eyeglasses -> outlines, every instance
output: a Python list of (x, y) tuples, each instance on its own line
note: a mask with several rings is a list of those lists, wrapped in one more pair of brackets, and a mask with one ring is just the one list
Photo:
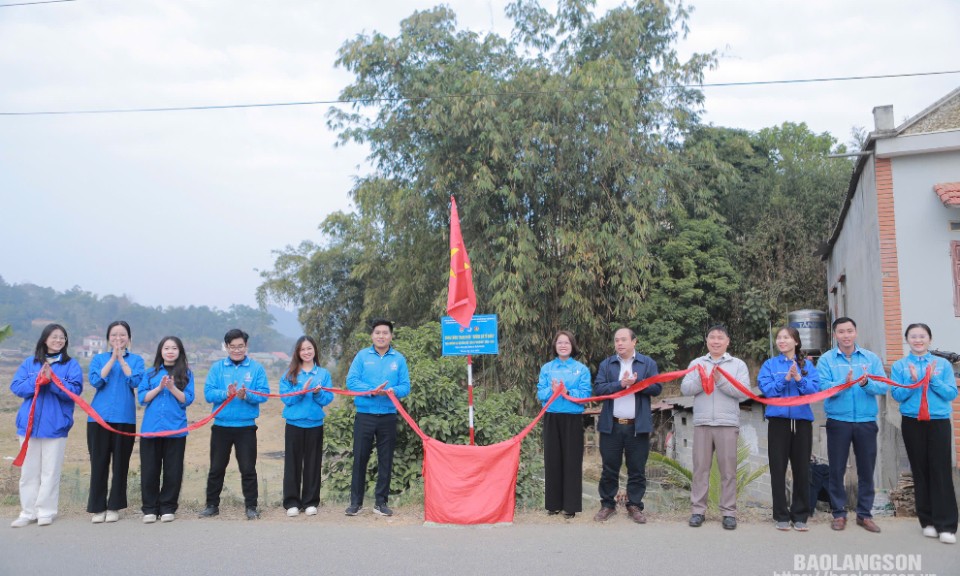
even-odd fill
[(228, 344), (227, 349), (232, 352), (239, 352), (243, 351), (246, 347), (248, 345), (244, 344), (240, 344), (242, 345), (229, 345)]

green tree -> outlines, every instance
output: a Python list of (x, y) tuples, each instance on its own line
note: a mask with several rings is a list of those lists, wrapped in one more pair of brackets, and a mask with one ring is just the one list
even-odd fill
[[(342, 343), (346, 326), (355, 328), (374, 315), (385, 315), (413, 327), (443, 314), (447, 279), (449, 195), (457, 196), (464, 237), (471, 256), (480, 312), (499, 314), (501, 356), (480, 362), (494, 383), (503, 389), (533, 380), (555, 329), (574, 329), (590, 363), (609, 353), (612, 328), (636, 318), (650, 292), (654, 262), (649, 246), (657, 233), (656, 216), (681, 193), (672, 175), (683, 171), (682, 136), (697, 123), (703, 93), (683, 86), (698, 83), (715, 56), (696, 54), (681, 62), (674, 45), (686, 31), (687, 8), (675, 2), (643, 0), (597, 15), (591, 0), (562, 0), (553, 15), (533, 1), (519, 0), (507, 8), (515, 27), (510, 39), (458, 30), (454, 13), (446, 6), (418, 12), (401, 22), (399, 35), (362, 34), (342, 45), (337, 63), (355, 76), (340, 96), (356, 102), (352, 109), (332, 108), (328, 121), (342, 141), (369, 145), (375, 172), (357, 182), (351, 193), (357, 212), (352, 218), (337, 213), (325, 222), (326, 243), (282, 250), (275, 270), (265, 273), (262, 298), (299, 299), (302, 314), (318, 320), (316, 331)], [(348, 269), (351, 284), (330, 289), (323, 271)], [(329, 318), (316, 314), (335, 306), (342, 313)]]

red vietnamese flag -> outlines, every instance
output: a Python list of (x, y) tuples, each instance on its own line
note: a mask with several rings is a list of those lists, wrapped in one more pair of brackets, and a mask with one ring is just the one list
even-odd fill
[(450, 250), (450, 275), (448, 287), (448, 295), (447, 314), (463, 327), (468, 327), (476, 308), (476, 298), (472, 278), (472, 273), (469, 258), (462, 237), (458, 212), (455, 200), (451, 195)]

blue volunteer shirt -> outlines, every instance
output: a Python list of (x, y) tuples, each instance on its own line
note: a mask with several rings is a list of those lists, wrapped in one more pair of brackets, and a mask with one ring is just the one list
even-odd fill
[[(323, 426), (325, 415), (323, 407), (329, 404), (334, 398), (333, 393), (327, 390), (320, 390), (315, 392), (280, 398), (285, 405), (282, 414), (288, 424), (301, 428), (313, 428)], [(328, 389), (331, 385), (330, 371), (315, 365), (311, 371), (300, 370), (296, 382), (290, 382), (286, 374), (280, 381), (280, 395), (303, 390), (305, 384), (309, 381), (308, 389), (312, 389), (318, 386)]]
[[(589, 369), (583, 364), (571, 358), (562, 361), (559, 357), (542, 366), (539, 375), (537, 390), (537, 397), (543, 406), (549, 400), (553, 393), (552, 380), (562, 381), (566, 388), (568, 395), (575, 398), (586, 398), (592, 395), (591, 375)], [(548, 408), (548, 412), (553, 413), (580, 414), (584, 412), (584, 406), (559, 396)]]
[[(257, 362), (247, 357), (237, 366), (229, 357), (213, 364), (205, 380), (204, 394), (206, 401), (213, 405), (212, 410), (216, 411), (229, 395), (228, 388), (231, 384), (236, 384), (237, 390), (244, 388), (263, 393), (270, 392), (264, 368)], [(253, 426), (260, 412), (259, 405), (267, 401), (267, 397), (249, 393), (244, 400), (237, 398), (230, 402), (214, 420), (215, 425), (226, 427), (240, 427)]]
[[(882, 363), (877, 355), (856, 345), (849, 360), (845, 356), (838, 348), (834, 348), (822, 355), (816, 366), (820, 381), (820, 389), (824, 390), (846, 382), (848, 374), (852, 371), (851, 379), (855, 380), (864, 374), (885, 377), (885, 373)], [(888, 387), (885, 383), (868, 380), (865, 386), (856, 385), (825, 400), (824, 405), (826, 416), (831, 419), (848, 422), (868, 422), (875, 421), (878, 413), (877, 397), (886, 395)]]
[[(145, 408), (141, 426), (141, 433), (177, 430), (187, 427), (188, 423), (186, 409), (195, 400), (195, 385), (192, 371), (188, 371), (189, 379), (183, 391), (184, 397), (184, 402), (180, 402), (168, 389), (164, 388), (149, 402), (145, 402), (145, 398), (148, 392), (157, 387), (164, 376), (168, 374), (165, 368), (161, 367), (158, 371), (148, 370), (138, 388), (138, 400)], [(187, 432), (169, 436), (178, 437), (186, 436)]]
[[(107, 352), (96, 355), (91, 361), (89, 369), (89, 382), (96, 392), (91, 404), (94, 410), (108, 423), (136, 424), (136, 392), (144, 373), (144, 361), (140, 356), (126, 351), (123, 358), (131, 370), (130, 376), (125, 375), (119, 362), (114, 362), (106, 378), (101, 377), (102, 368), (111, 360), (112, 352)], [(88, 422), (94, 422), (93, 417), (88, 417)]]
[[(405, 357), (391, 346), (381, 357), (373, 345), (358, 352), (351, 365), (346, 380), (347, 389), (358, 392), (370, 391), (385, 383), (385, 388), (392, 389), (397, 398), (403, 398), (409, 394), (411, 385)], [(357, 412), (371, 414), (387, 414), (396, 413), (396, 409), (388, 396), (355, 396), (354, 401)]]
[[(928, 385), (928, 410), (931, 419), (949, 419), (952, 413), (952, 401), (959, 395), (952, 365), (945, 359), (934, 356), (929, 352), (920, 357), (911, 353), (894, 363), (891, 370), (891, 380), (900, 384), (910, 385), (923, 378), (929, 365), (934, 365), (934, 370)], [(900, 405), (901, 414), (917, 419), (923, 390), (919, 387), (912, 389), (891, 387), (891, 395)], [(918, 379), (914, 380), (910, 374), (910, 365), (915, 366)]]

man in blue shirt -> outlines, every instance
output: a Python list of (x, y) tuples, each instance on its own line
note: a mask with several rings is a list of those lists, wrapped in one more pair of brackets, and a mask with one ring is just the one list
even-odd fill
[(410, 379), (405, 357), (392, 348), (393, 323), (384, 319), (377, 319), (372, 322), (371, 338), (373, 345), (358, 352), (352, 363), (347, 376), (346, 385), (349, 390), (368, 394), (354, 397), (356, 415), (354, 425), (353, 462), (351, 492), (351, 502), (344, 512), (348, 516), (356, 516), (362, 509), (366, 483), (367, 466), (375, 443), (377, 448), (378, 464), (374, 512), (380, 515), (392, 516), (393, 512), (387, 505), (391, 476), (393, 455), (397, 432), (397, 411), (386, 391), (391, 389), (397, 398), (408, 396), (410, 389)]
[[(855, 453), (858, 481), (856, 512), (856, 524), (873, 533), (881, 532), (872, 518), (872, 508), (875, 492), (873, 478), (876, 463), (878, 427), (877, 423), (878, 405), (877, 397), (885, 395), (888, 388), (886, 384), (869, 379), (825, 400), (824, 407), (827, 418), (826, 427), (830, 475), (829, 492), (834, 507), (831, 528), (838, 531), (845, 529), (847, 513), (845, 507), (847, 499), (844, 478), (851, 444)], [(832, 324), (837, 347), (822, 355), (817, 364), (821, 391), (865, 375), (886, 376), (879, 356), (856, 345), (857, 332), (856, 323), (849, 317), (839, 317)]]
[[(206, 494), (206, 506), (199, 516), (209, 517), (218, 515), (220, 499), (226, 467), (229, 463), (231, 448), (235, 451), (248, 520), (260, 518), (257, 508), (258, 496), (258, 484), (256, 468), (257, 448), (256, 419), (261, 411), (259, 405), (267, 400), (266, 394), (270, 392), (265, 371), (261, 365), (247, 356), (248, 334), (238, 329), (232, 329), (225, 334), (224, 340), (229, 357), (213, 364), (205, 382), (204, 393), (206, 401), (212, 404), (212, 410), (216, 411), (234, 392), (237, 396), (217, 416), (211, 429), (210, 450), (211, 454)], [(251, 390), (262, 394), (252, 394)]]

